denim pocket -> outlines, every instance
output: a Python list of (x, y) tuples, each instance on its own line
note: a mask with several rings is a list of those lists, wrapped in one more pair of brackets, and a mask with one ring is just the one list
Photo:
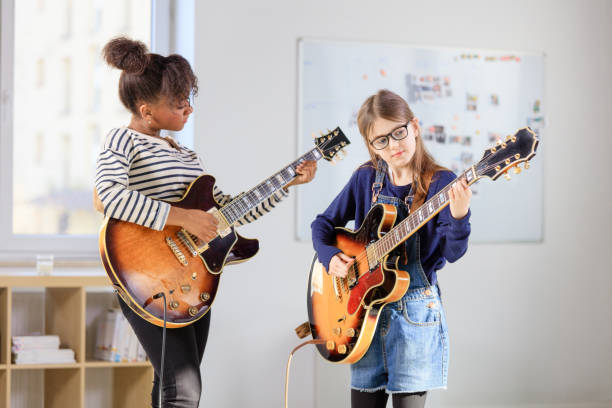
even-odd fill
[(432, 326), (441, 324), (441, 316), (440, 309), (441, 305), (439, 299), (432, 296), (418, 299), (405, 299), (404, 302), (403, 315), (407, 322), (413, 325), (420, 326)]

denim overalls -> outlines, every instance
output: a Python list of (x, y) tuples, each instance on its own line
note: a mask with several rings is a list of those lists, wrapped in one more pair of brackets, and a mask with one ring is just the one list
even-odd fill
[[(410, 273), (410, 284), (407, 293), (399, 301), (387, 304), (381, 312), (371, 345), (363, 358), (351, 366), (351, 387), (356, 390), (373, 392), (384, 388), (389, 393), (419, 392), (439, 388), (446, 388), (449, 353), (447, 329), (445, 316), (437, 286), (430, 284), (421, 265), (420, 258), (419, 234), (415, 233), (404, 243), (408, 262), (400, 265), (401, 269)], [(387, 168), (383, 161), (381, 168), (377, 170), (376, 180), (372, 188), (376, 202), (395, 205), (397, 211), (397, 223), (408, 215), (410, 204), (399, 198), (380, 195)]]

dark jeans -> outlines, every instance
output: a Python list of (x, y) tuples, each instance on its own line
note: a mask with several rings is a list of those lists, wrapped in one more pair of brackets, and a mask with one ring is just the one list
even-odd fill
[[(162, 406), (176, 408), (198, 408), (202, 387), (200, 368), (207, 340), (210, 323), (210, 310), (206, 315), (194, 323), (183, 328), (166, 329), (166, 348), (164, 366)], [(134, 312), (119, 298), (119, 302), (121, 309), (147, 354), (154, 368), (155, 373), (152, 392), (152, 407), (159, 408), (158, 402), (159, 376), (161, 365), (162, 328), (152, 324), (140, 317)]]
[[(351, 408), (385, 408), (387, 405), (388, 395), (385, 390), (381, 390), (374, 392), (363, 392), (352, 389), (351, 392)], [(392, 395), (393, 408), (424, 408), (427, 392), (419, 392), (417, 393), (397, 393)]]

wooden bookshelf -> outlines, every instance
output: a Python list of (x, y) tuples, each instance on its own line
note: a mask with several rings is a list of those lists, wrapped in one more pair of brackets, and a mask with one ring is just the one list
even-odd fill
[[(97, 374), (110, 370), (110, 379), (107, 393), (109, 402), (101, 407), (125, 408), (130, 407), (149, 407), (153, 374), (153, 370), (149, 362), (112, 362), (92, 360), (93, 356), (87, 345), (92, 343), (92, 331), (87, 329), (87, 310), (90, 306), (88, 289), (110, 287), (110, 282), (106, 276), (0, 276), (0, 408), (21, 408), (21, 404), (11, 406), (11, 393), (26, 393), (30, 391), (17, 388), (23, 385), (22, 377), (31, 375), (41, 382), (42, 400), (44, 407), (57, 408), (71, 407), (80, 408), (86, 405), (85, 389), (92, 381), (88, 376), (98, 378)], [(44, 334), (59, 335), (62, 348), (68, 347), (75, 351), (75, 363), (67, 364), (12, 364), (11, 359), (11, 341), (13, 321), (16, 312), (13, 308), (15, 298), (19, 296), (18, 291), (23, 291), (30, 288), (37, 291), (42, 291), (44, 310), (29, 307), (26, 314), (39, 313), (44, 322)], [(110, 301), (115, 294), (109, 292), (101, 295)]]

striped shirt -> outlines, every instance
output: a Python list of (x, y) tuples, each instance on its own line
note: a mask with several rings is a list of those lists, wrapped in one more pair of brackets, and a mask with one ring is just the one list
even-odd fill
[[(205, 173), (200, 159), (195, 152), (179, 144), (180, 151), (171, 147), (167, 141), (123, 127), (112, 129), (106, 137), (97, 161), (97, 170), (95, 185), (99, 197), (103, 203), (105, 216), (135, 223), (156, 230), (162, 230), (166, 223), (171, 206), (168, 202), (178, 201), (182, 198), (191, 182)], [(284, 190), (280, 189), (237, 221), (238, 226), (251, 222), (268, 212), (288, 194)], [(224, 194), (215, 184), (213, 191), (213, 197), (221, 207), (231, 201), (232, 197)]]

